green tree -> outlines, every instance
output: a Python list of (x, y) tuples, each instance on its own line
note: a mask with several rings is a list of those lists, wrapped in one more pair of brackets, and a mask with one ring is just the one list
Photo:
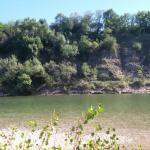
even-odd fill
[(68, 64), (60, 64), (61, 74), (60, 73), (61, 77), (61, 78), (64, 83), (67, 82), (67, 83), (71, 81), (73, 79), (73, 75), (74, 77), (77, 73), (77, 70), (75, 66), (72, 66)]
[(63, 56), (68, 58), (74, 56), (76, 56), (78, 53), (78, 47), (74, 44), (70, 45), (72, 44), (64, 44), (66, 45), (62, 45), (61, 50)]
[(77, 71), (76, 67), (71, 65), (72, 64), (60, 63), (62, 64), (57, 64), (53, 61), (49, 61), (51, 62), (45, 64), (45, 69), (47, 73), (51, 76), (53, 80), (52, 82), (55, 83), (68, 83), (72, 80), (75, 75), (76, 77)]
[(112, 9), (108, 9), (110, 10), (105, 11), (103, 15), (104, 21), (104, 26), (105, 28), (109, 28), (114, 32), (112, 33), (117, 33), (119, 28), (119, 17)]
[(104, 40), (102, 44), (102, 47), (107, 50), (113, 54), (117, 55), (118, 51), (118, 44), (115, 37), (109, 36), (107, 36)]
[(22, 70), (22, 64), (20, 64), (15, 56), (14, 55), (10, 57), (5, 59), (0, 59), (0, 81), (2, 82), (8, 80), (13, 80), (16, 76), (16, 74)]
[(81, 36), (80, 43), (79, 42), (80, 48), (80, 52), (84, 54), (82, 55), (86, 54), (93, 53), (99, 48), (99, 45), (97, 41), (92, 41), (86, 36)]
[(150, 34), (150, 20), (149, 22), (150, 15), (150, 11), (141, 11), (137, 13), (135, 17), (135, 22), (136, 22), (139, 29), (139, 32), (142, 33), (146, 33), (148, 31)]
[(83, 63), (82, 68), (81, 66), (82, 73), (85, 78), (89, 80), (95, 80), (97, 77), (97, 70), (96, 69), (91, 67), (91, 66), (86, 63)]
[(23, 51), (20, 53), (18, 54), (22, 56), (23, 52), (25, 56), (23, 57), (32, 58), (35, 56), (38, 56), (39, 52), (43, 47), (43, 45), (40, 38), (38, 37), (33, 38), (33, 37), (26, 36), (21, 39), (22, 43), (21, 43), (23, 47), (21, 47)]
[(29, 94), (31, 92), (30, 89), (31, 91), (32, 81), (29, 75), (25, 74), (22, 74), (18, 76), (17, 79), (17, 84), (15, 88), (15, 91), (16, 89), (17, 93), (22, 94), (27, 94), (25, 93)]
[(25, 74), (21, 74), (23, 75), (18, 76), (18, 84), (21, 88), (22, 86), (25, 87), (30, 87), (32, 82), (32, 81), (29, 75)]
[(32, 81), (32, 87), (35, 89), (42, 85), (46, 82), (47, 76), (47, 75), (43, 66), (40, 61), (36, 58), (32, 58), (34, 59), (31, 59), (27, 61), (23, 64), (23, 68), (22, 73), (26, 74), (30, 76)]

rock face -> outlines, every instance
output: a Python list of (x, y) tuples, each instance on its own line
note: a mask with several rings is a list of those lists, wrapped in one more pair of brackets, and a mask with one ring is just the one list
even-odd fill
[(123, 78), (124, 76), (121, 68), (121, 64), (120, 59), (111, 59), (106, 58), (102, 59), (102, 61), (100, 65), (99, 64), (97, 68), (98, 72), (98, 79), (101, 80), (119, 80)]
[(144, 70), (141, 69), (143, 69), (142, 66), (140, 59), (136, 53), (137, 52), (131, 49), (127, 49), (127, 48), (123, 50), (122, 53), (122, 60), (121, 58), (122, 62), (122, 67), (126, 74), (133, 77), (136, 76), (137, 76), (141, 73), (139, 72)]

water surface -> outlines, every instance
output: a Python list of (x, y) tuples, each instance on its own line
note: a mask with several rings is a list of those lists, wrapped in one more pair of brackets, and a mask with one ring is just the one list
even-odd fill
[(100, 103), (104, 106), (105, 111), (99, 119), (101, 119), (102, 123), (120, 127), (130, 127), (146, 129), (150, 128), (150, 94), (143, 94), (115, 95), (111, 95), (78, 95), (70, 96), (66, 95), (52, 96), (43, 97), (39, 96), (23, 97), (0, 97), (0, 126), (3, 126), (4, 122), (19, 123), (21, 124), (24, 120), (36, 119), (41, 120), (48, 120), (52, 111), (54, 110), (60, 113), (62, 122), (65, 120), (70, 120), (70, 119), (74, 120), (80, 117), (83, 112), (91, 105), (96, 105)]

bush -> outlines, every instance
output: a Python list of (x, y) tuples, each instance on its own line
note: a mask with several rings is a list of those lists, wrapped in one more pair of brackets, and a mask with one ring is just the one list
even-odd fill
[(16, 91), (16, 83), (17, 85), (16, 81), (17, 83), (16, 79), (18, 74), (21, 73), (21, 72), (23, 68), (22, 64), (20, 64), (15, 56), (14, 55), (6, 59), (0, 59), (0, 83), (1, 87), (3, 90), (4, 91), (8, 94), (8, 93), (11, 94), (15, 95), (16, 94), (15, 89)]
[(115, 54), (116, 56), (118, 51), (119, 46), (118, 45), (115, 37), (111, 36), (107, 35), (109, 36), (105, 36), (107, 37), (103, 40), (102, 47), (103, 48)]
[(135, 42), (132, 44), (132, 48), (138, 51), (140, 51), (142, 48), (142, 44), (139, 42)]
[(31, 59), (27, 61), (23, 64), (23, 68), (22, 72), (23, 72), (31, 76), (38, 75), (44, 75), (45, 74), (45, 70), (41, 63), (37, 58), (32, 58), (34, 59)]
[(83, 59), (87, 57), (89, 57), (89, 55), (95, 53), (93, 52), (97, 52), (96, 51), (99, 47), (99, 43), (95, 40), (96, 41), (92, 41), (91, 39), (84, 35), (85, 36), (81, 36), (79, 44), (79, 48), (81, 59)]
[(60, 73), (61, 78), (64, 83), (66, 82), (70, 82), (72, 78), (72, 77), (76, 75), (77, 71), (76, 67), (72, 66), (68, 64), (60, 64), (61, 75)]
[(78, 53), (78, 47), (76, 45), (66, 44), (61, 47), (61, 51), (63, 56), (68, 57), (76, 56)]
[(96, 69), (91, 67), (91, 66), (86, 63), (83, 63), (82, 68), (81, 66), (82, 73), (85, 78), (89, 80), (96, 80), (97, 76), (97, 70)]
[(59, 65), (54, 62), (55, 61), (49, 61), (51, 62), (47, 63), (44, 65), (45, 69), (45, 70), (48, 74), (48, 75), (52, 77), (52, 81), (53, 83), (56, 82), (60, 82), (61, 81), (60, 76), (60, 69)]
[(32, 81), (29, 75), (25, 74), (21, 74), (23, 75), (18, 76), (18, 86), (19, 84), (22, 88), (23, 85), (23, 87), (27, 87), (31, 86)]
[(50, 61), (50, 62), (45, 64), (45, 69), (46, 71), (49, 75), (50, 76), (53, 78), (53, 82), (59, 84), (64, 83), (68, 83), (72, 80), (73, 76), (75, 76), (77, 72), (77, 71), (76, 67), (71, 65), (71, 64), (64, 63), (60, 64), (56, 64), (54, 61)]
[(32, 84), (32, 81), (29, 75), (25, 74), (22, 74), (18, 76), (17, 81), (17, 85), (15, 87), (16, 92), (20, 94), (24, 94), (22, 95), (30, 93), (31, 88)]
[(10, 79), (14, 79), (17, 73), (21, 70), (23, 66), (18, 62), (17, 58), (13, 55), (11, 57), (4, 59), (0, 59), (0, 80), (2, 81)]

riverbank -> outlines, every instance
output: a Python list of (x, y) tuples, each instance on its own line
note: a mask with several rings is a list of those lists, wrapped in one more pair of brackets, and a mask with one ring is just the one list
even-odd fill
[(149, 94), (150, 92), (150, 86), (143, 86), (145, 87), (135, 88), (130, 87), (124, 88), (112, 88), (108, 89), (110, 88), (104, 89), (106, 88), (90, 89), (75, 89), (65, 90), (62, 88), (45, 88), (41, 90), (36, 93), (33, 94), (38, 95), (46, 96), (51, 95), (68, 94), (74, 95), (75, 94), (118, 94), (116, 93), (121, 94), (138, 94), (138, 93), (142, 94), (146, 93), (144, 94)]
[[(52, 95), (59, 95), (66, 94), (70, 95), (87, 94), (150, 94), (150, 86), (142, 86), (144, 87), (136, 88), (129, 87), (125, 88), (106, 88), (108, 89), (103, 88), (93, 89), (75, 89), (63, 90), (65, 89), (60, 87), (56, 88), (45, 88), (38, 91), (32, 93), (31, 95), (49, 96)], [(8, 94), (1, 92), (0, 93), (0, 97), (13, 96), (13, 95)]]
[(43, 84), (37, 88), (32, 88), (27, 92), (18, 92), (23, 90), (20, 87), (19, 91), (13, 91), (9, 92), (3, 88), (0, 88), (0, 96), (20, 96), (39, 95), (43, 96), (54, 95), (66, 94), (70, 95), (87, 94), (131, 94), (138, 93), (142, 94), (145, 93), (150, 93), (150, 80), (148, 79), (143, 80), (145, 79), (141, 80), (135, 80), (134, 82), (132, 81), (123, 81), (125, 80), (117, 81), (92, 81), (78, 80), (80, 81), (69, 83), (71, 84), (66, 83), (47, 85), (49, 84)]

